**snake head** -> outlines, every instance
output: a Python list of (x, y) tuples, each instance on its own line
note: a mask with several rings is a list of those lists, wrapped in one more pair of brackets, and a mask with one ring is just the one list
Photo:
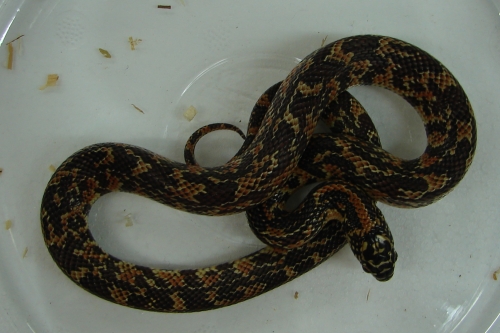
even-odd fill
[(349, 237), (352, 251), (360, 262), (364, 271), (373, 275), (378, 281), (387, 281), (393, 277), (397, 254), (394, 248), (393, 238), (387, 225), (381, 226), (373, 226), (370, 231), (363, 234), (361, 233), (356, 233)]

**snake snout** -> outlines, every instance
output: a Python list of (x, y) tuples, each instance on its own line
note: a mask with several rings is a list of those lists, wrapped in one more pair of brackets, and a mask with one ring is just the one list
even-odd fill
[(371, 274), (379, 281), (384, 282), (388, 281), (393, 277), (395, 268), (394, 263), (395, 262), (389, 263), (389, 262), (378, 266), (376, 271), (371, 270), (368, 266), (364, 265), (362, 266), (364, 271)]
[(394, 249), (392, 238), (389, 233), (385, 233), (385, 235), (377, 234), (368, 236), (362, 244), (362, 251), (359, 252), (358, 258), (364, 271), (371, 274), (379, 281), (387, 281), (391, 279), (394, 273), (395, 265), (398, 256), (396, 251)]

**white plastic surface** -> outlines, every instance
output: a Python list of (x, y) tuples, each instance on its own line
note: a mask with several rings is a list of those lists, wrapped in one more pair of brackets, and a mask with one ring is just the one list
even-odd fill
[(496, 7), (500, 15), (500, 1), (498, 0), (491, 0), (492, 2)]
[[(498, 128), (500, 121), (500, 18), (494, 4), (488, 0), (422, 1), (286, 1), (173, 0), (169, 3), (126, 0), (38, 0), (0, 0), (0, 168), (4, 169), (0, 177), (0, 332), (24, 333), (29, 332), (321, 332), (500, 332), (496, 319), (500, 312), (500, 281), (493, 280), (493, 272), (500, 268), (500, 192)], [(348, 248), (307, 274), (275, 290), (235, 306), (197, 314), (163, 314), (143, 312), (108, 303), (80, 289), (60, 272), (45, 249), (40, 229), (39, 204), (53, 165), (57, 166), (74, 151), (89, 144), (108, 141), (125, 142), (141, 146), (181, 161), (185, 141), (196, 128), (212, 122), (231, 122), (245, 130), (251, 106), (266, 88), (285, 77), (299, 60), (320, 46), (324, 37), (329, 42), (346, 36), (369, 33), (393, 36), (415, 44), (441, 60), (461, 82), (475, 110), (479, 133), (477, 154), (469, 173), (452, 193), (436, 204), (411, 211), (380, 205), (393, 232), (399, 257), (394, 278), (383, 284), (364, 273)], [(91, 230), (104, 249), (124, 259), (143, 264), (181, 268), (220, 263), (257, 250), (262, 246), (251, 233), (242, 214), (220, 218), (202, 217), (180, 212), (132, 195), (116, 194), (101, 198), (91, 212)], [(351, 89), (372, 115), (386, 148), (401, 157), (417, 157), (425, 148), (425, 135), (418, 116), (403, 100), (381, 89), (363, 87)], [(226, 162), (243, 142), (234, 132), (208, 135), (198, 146), (197, 155), (202, 164), (210, 165)], [(14, 43), (14, 69), (6, 69), (8, 42), (21, 35), (25, 36)], [(57, 86), (39, 90), (51, 72), (60, 76)], [(199, 112), (190, 123), (181, 115), (192, 104)], [(127, 37), (142, 40), (132, 52)], [(113, 58), (104, 58), (97, 48), (107, 49)], [(172, 9), (157, 9), (158, 4), (172, 5)], [(5, 231), (4, 222), (11, 219), (12, 227)]]

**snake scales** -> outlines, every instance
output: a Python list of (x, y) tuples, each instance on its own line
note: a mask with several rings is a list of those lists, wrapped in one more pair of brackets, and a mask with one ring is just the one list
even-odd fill
[[(170, 312), (188, 312), (212, 309), (237, 303), (272, 289), (308, 271), (328, 258), (348, 242), (365, 270), (382, 281), (392, 277), (396, 257), (390, 232), (373, 200), (378, 200), (401, 206), (423, 206), (438, 200), (451, 190), (463, 177), (472, 161), (476, 142), (476, 129), (472, 108), (462, 88), (450, 72), (438, 61), (417, 47), (393, 38), (367, 35), (341, 39), (310, 54), (281, 83), (264, 94), (255, 107), (243, 147), (227, 164), (205, 169), (189, 158), (195, 143), (187, 142), (187, 164), (178, 163), (138, 147), (116, 143), (97, 144), (82, 149), (71, 156), (55, 171), (46, 188), (41, 205), (42, 229), (46, 245), (55, 262), (70, 279), (93, 294), (119, 304), (144, 310)], [(246, 211), (259, 238), (272, 245), (233, 262), (195, 270), (169, 270), (146, 267), (124, 262), (104, 252), (94, 240), (88, 227), (87, 216), (93, 203), (103, 195), (113, 191), (123, 191), (141, 195), (178, 209), (198, 214), (221, 215)], [(327, 114), (344, 95), (344, 91), (353, 85), (374, 85), (386, 88), (402, 96), (418, 111), (425, 125), (428, 141), (427, 149), (419, 159), (404, 161), (381, 150), (375, 130), (363, 130), (364, 111), (355, 106), (350, 117), (345, 106)], [(291, 217), (282, 204), (298, 186), (319, 180), (329, 180), (312, 192), (296, 214), (299, 218), (292, 223), (285, 222)], [(332, 134), (312, 135), (320, 116), (331, 126)], [(291, 240), (282, 235), (291, 233)]]

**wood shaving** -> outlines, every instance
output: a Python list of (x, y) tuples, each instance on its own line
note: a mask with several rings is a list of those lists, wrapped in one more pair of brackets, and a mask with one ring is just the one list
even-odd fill
[(294, 296), (295, 299), (298, 299), (299, 297), (299, 292), (297, 291), (295, 291)]
[(133, 226), (133, 218), (131, 214), (127, 214), (125, 217), (126, 222), (125, 225), (126, 227), (130, 227)]
[(135, 50), (135, 46), (137, 46), (141, 41), (142, 43), (142, 39), (133, 39), (133, 37), (131, 36), (128, 38), (131, 49), (131, 50)]
[(144, 114), (144, 111), (138, 107), (134, 104), (131, 104), (136, 110)]
[(49, 171), (54, 172), (56, 171), (56, 167), (55, 166), (51, 164), (49, 167)]
[(493, 278), (495, 281), (498, 280), (498, 275), (500, 275), (500, 268), (493, 273)]
[(6, 46), (8, 46), (8, 54), (7, 69), (12, 70), (13, 68), (13, 57), (14, 51), (13, 47), (11, 43), (10, 43)]
[[(21, 35), (16, 38), (8, 43), (7, 42), (8, 54), (7, 69), (12, 70), (13, 68), (14, 50), (12, 43), (18, 40), (25, 35)], [(19, 45), (20, 47), (20, 44)]]
[(189, 121), (190, 121), (195, 117), (197, 113), (197, 109), (193, 106), (191, 105), (184, 111), (183, 116)]
[(45, 85), (42, 86), (38, 89), (43, 90), (48, 87), (52, 86), (56, 86), (56, 84), (59, 78), (59, 75), (57, 74), (49, 74), (47, 77), (47, 79)]
[(324, 46), (326, 41), (328, 37), (328, 35), (327, 35), (322, 39), (321, 46), (322, 48)]
[(7, 220), (5, 223), (5, 230), (10, 230), (12, 226), (12, 222), (11, 220)]
[(28, 251), (28, 247), (25, 247), (24, 252), (23, 250), (22, 258), (25, 258), (27, 255)]
[(111, 58), (111, 54), (106, 50), (105, 49), (99, 48), (100, 53), (106, 58)]
[(25, 34), (21, 35), (17, 37), (8, 43), (6, 44), (11, 44), (16, 41), (25, 36), (23, 35)]

